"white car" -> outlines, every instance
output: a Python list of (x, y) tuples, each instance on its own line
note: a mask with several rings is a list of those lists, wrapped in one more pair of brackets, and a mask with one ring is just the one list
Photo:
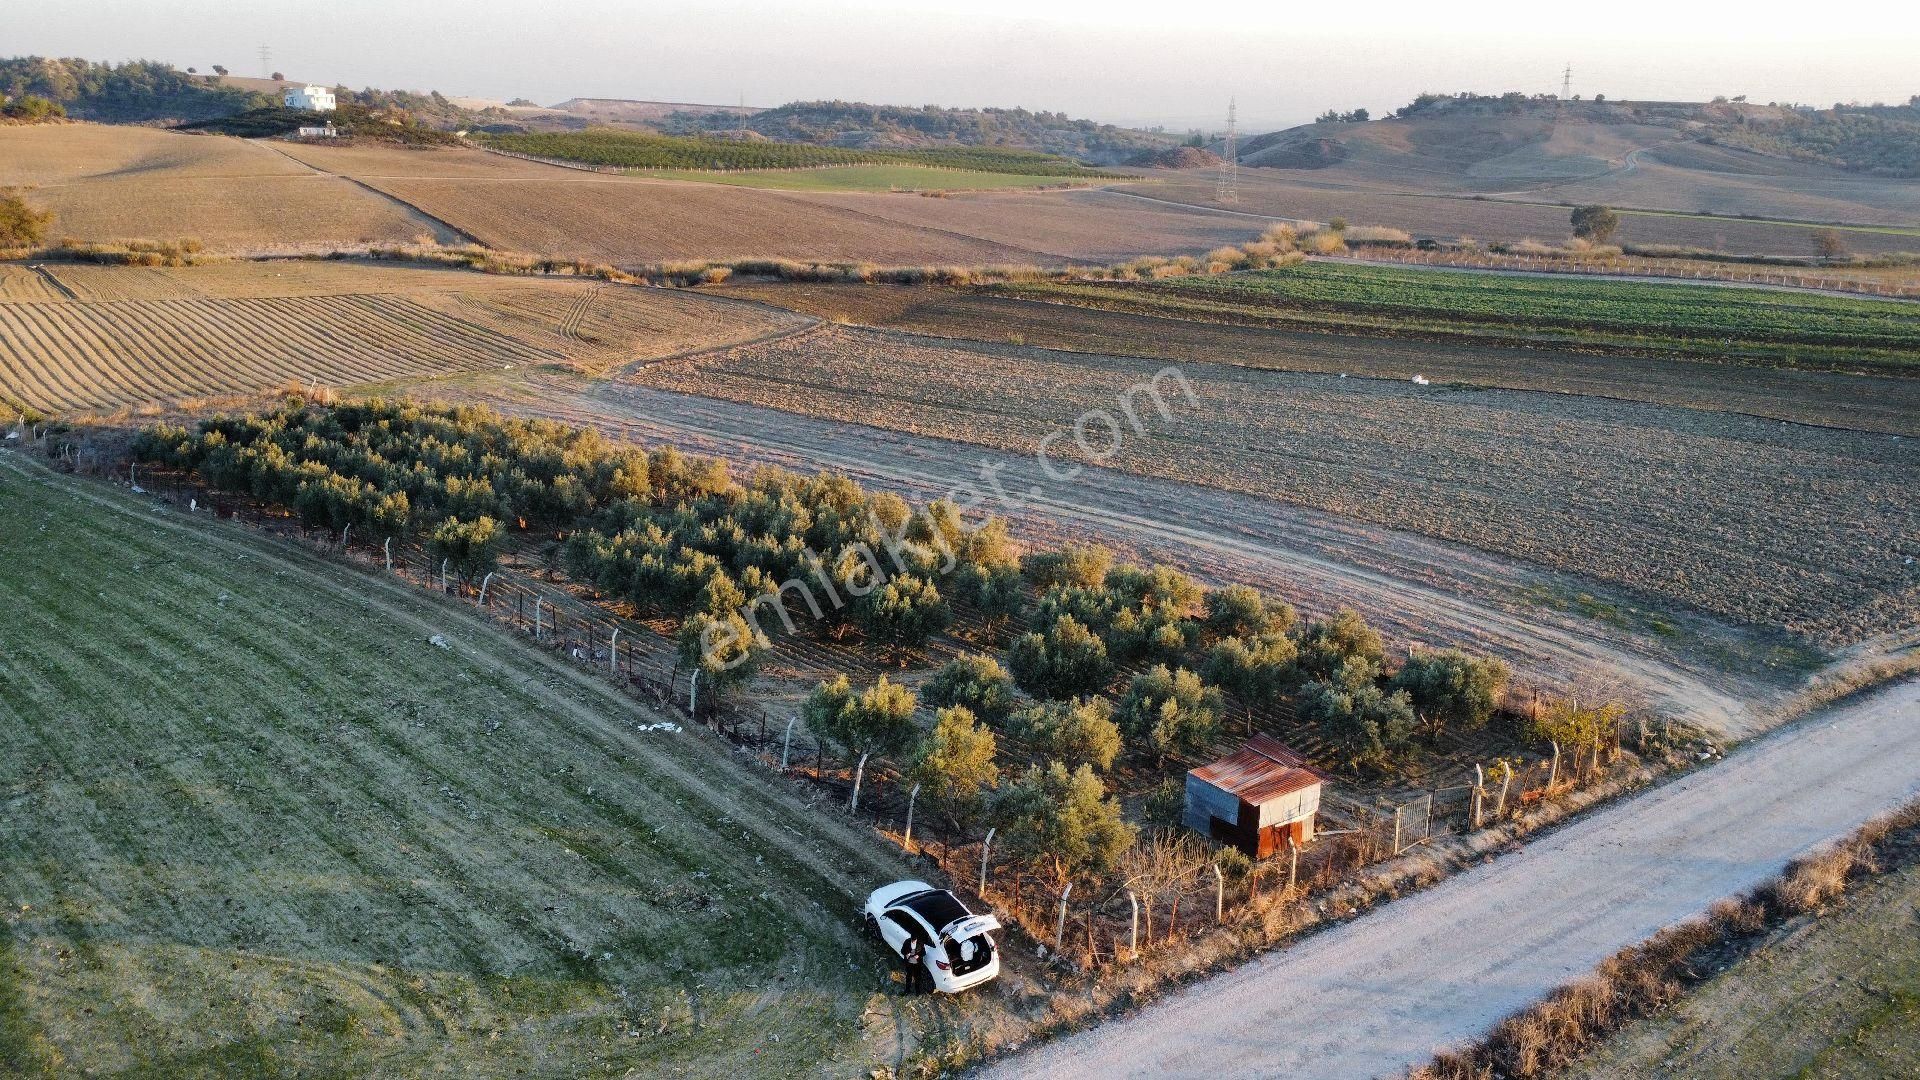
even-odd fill
[(862, 911), (866, 922), (896, 955), (905, 960), (911, 947), (916, 948), (935, 992), (957, 993), (995, 978), (999, 971), (998, 953), (988, 932), (1001, 928), (994, 915), (973, 915), (953, 894), (920, 881), (907, 880), (877, 889), (868, 898)]

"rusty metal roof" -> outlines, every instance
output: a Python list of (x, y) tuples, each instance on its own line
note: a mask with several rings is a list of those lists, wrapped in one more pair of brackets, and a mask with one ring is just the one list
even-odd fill
[(1237, 752), (1205, 766), (1191, 770), (1190, 774), (1208, 784), (1255, 805), (1322, 783), (1328, 778), (1297, 753), (1276, 740), (1264, 735), (1255, 735)]

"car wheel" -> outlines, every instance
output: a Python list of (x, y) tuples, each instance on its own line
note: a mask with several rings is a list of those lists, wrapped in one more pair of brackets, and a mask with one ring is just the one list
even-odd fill
[(874, 915), (869, 912), (862, 912), (863, 924), (866, 931), (876, 936), (879, 936), (879, 930), (877, 921)]

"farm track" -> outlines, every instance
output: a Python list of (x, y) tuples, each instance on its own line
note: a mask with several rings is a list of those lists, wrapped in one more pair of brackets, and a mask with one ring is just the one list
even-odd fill
[[(1920, 597), (1920, 575), (1905, 558), (1919, 558), (1920, 508), (1909, 463), (1920, 446), (1889, 435), (1804, 428), (1730, 415), (1573, 397), (1189, 364), (1178, 368), (1195, 395), (1165, 422), (1119, 440), (1107, 466), (1281, 501), (1413, 532), (1604, 583), (1642, 598), (1612, 606), (1664, 634), (1660, 621), (1696, 612), (1756, 628), (1782, 629), (1820, 646), (1846, 645), (1912, 623)], [(1155, 366), (1140, 361), (1003, 345), (957, 346), (953, 341), (836, 327), (808, 339), (805, 349), (742, 347), (700, 362), (653, 367), (635, 378), (653, 387), (910, 431), (1020, 453), (1156, 376)], [(1054, 458), (1080, 457), (1069, 438), (1053, 447)]]
[[(1, 636), (11, 690), (0, 702), (0, 840), (0, 970), (22, 972), (20, 1007), (7, 1036), (77, 1068), (153, 1074), (188, 1061), (246, 1073), (249, 1038), (270, 1041), (278, 1068), (396, 1074), (427, 1067), (540, 1072), (610, 1053), (640, 1067), (733, 1076), (781, 1060), (785, 1070), (857, 1072), (870, 951), (853, 933), (853, 896), (905, 870), (866, 830), (815, 810), (698, 733), (649, 731), (660, 716), (566, 661), (408, 586), (242, 530), (148, 504), (0, 451), (0, 502), (20, 527), (0, 588), (46, 589)], [(782, 946), (770, 952), (740, 941), (778, 926)], [(649, 1035), (608, 1045), (603, 1032), (643, 1026)]]
[(1185, 987), (1140, 1011), (1000, 1061), (976, 1074), (982, 1080), (1138, 1076), (1302, 1075), (1333, 1080), (1398, 1076), (1444, 1047), (1463, 1043), (1623, 948), (1775, 875), (1789, 860), (1920, 794), (1920, 681), (1908, 681), (1835, 707), (1660, 788), (1593, 813), (1519, 850), (1229, 972)]
[(1530, 678), (1556, 681), (1575, 676), (1620, 679), (1679, 716), (1731, 733), (1748, 730), (1758, 722), (1744, 696), (1629, 643), (1591, 632), (1591, 625), (1517, 605), (1514, 596), (1551, 579), (1457, 547), (1268, 501), (1152, 477), (1093, 468), (1076, 484), (1055, 484), (1037, 471), (1031, 458), (912, 434), (816, 419), (759, 407), (617, 383), (587, 384), (555, 377), (490, 387), (480, 396), (507, 411), (592, 426), (623, 438), (668, 440), (689, 451), (795, 468), (840, 470), (864, 483), (922, 498), (941, 497), (963, 484), (983, 488), (982, 468), (994, 469), (1006, 491), (1015, 496), (1039, 487), (1019, 510), (988, 504), (987, 510), (1006, 517), (1019, 535), (1033, 541), (1098, 540), (1136, 557), (1170, 562), (1215, 582), (1244, 582), (1267, 588), (1314, 613), (1357, 607), (1399, 639), (1475, 647), (1508, 657)]

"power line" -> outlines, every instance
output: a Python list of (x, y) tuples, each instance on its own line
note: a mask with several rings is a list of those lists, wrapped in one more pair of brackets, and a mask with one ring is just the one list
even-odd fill
[(271, 50), (268, 45), (263, 44), (258, 47), (257, 54), (261, 64), (262, 78), (271, 78)]
[(1570, 62), (1566, 66), (1563, 75), (1563, 84), (1560, 98), (1562, 102), (1571, 100), (1571, 67)]
[(1234, 204), (1238, 202), (1237, 175), (1237, 99), (1230, 98), (1227, 124), (1217, 188), (1216, 201), (1223, 204)]

